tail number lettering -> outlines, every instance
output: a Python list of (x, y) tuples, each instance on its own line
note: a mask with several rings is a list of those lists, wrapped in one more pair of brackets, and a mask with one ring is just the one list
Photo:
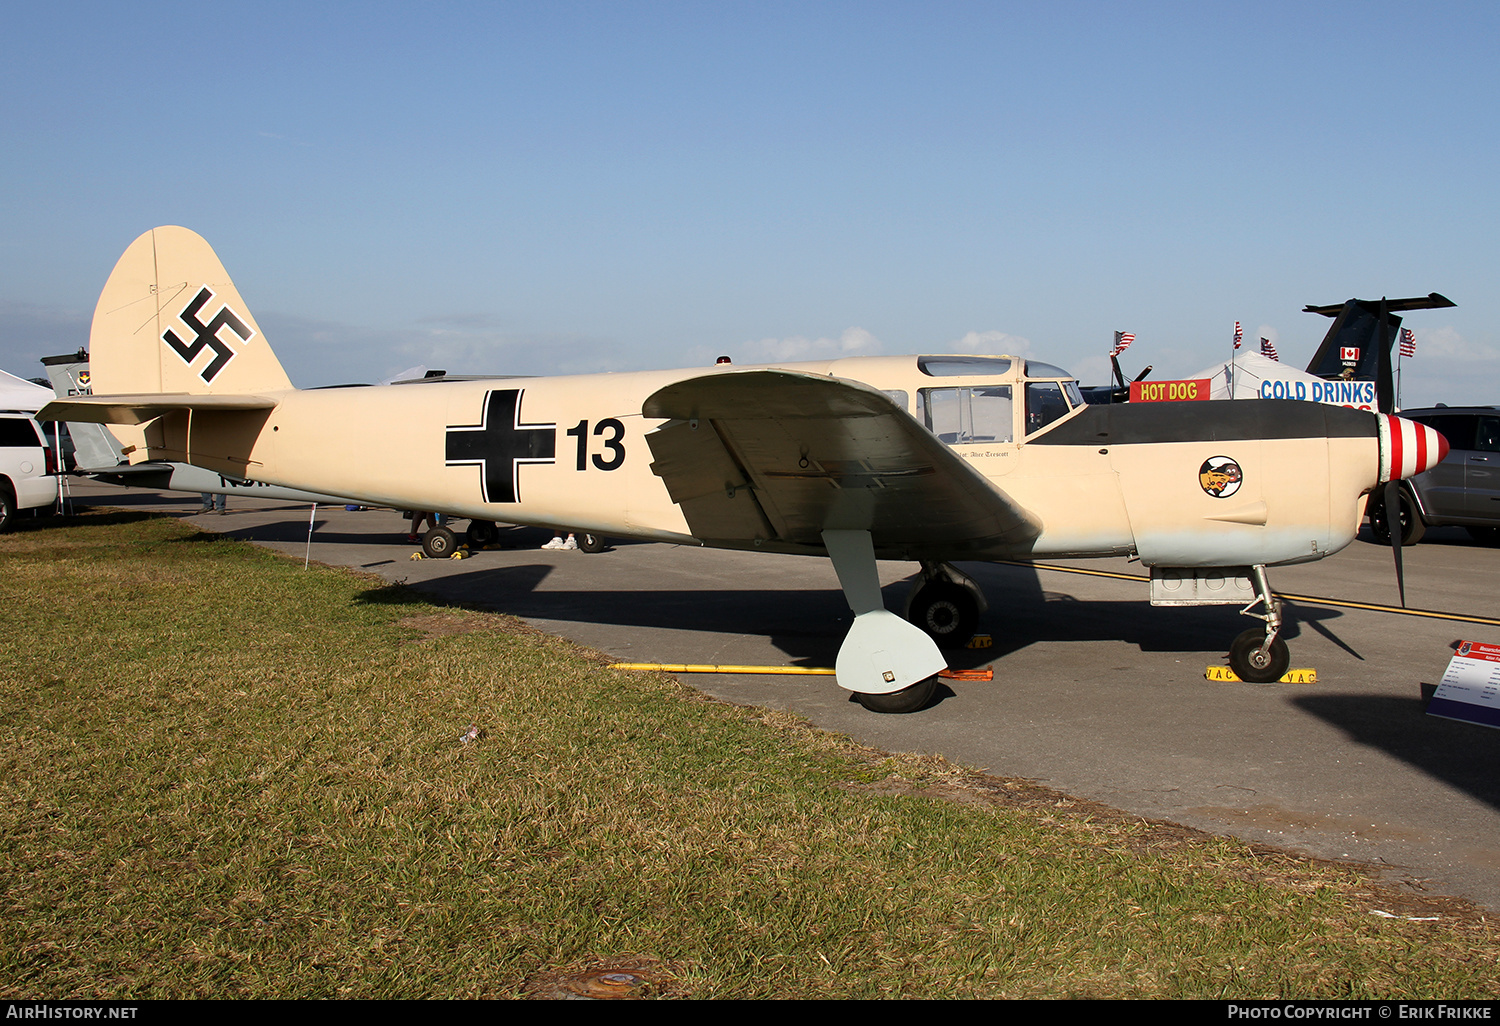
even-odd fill
[[(594, 468), (605, 471), (611, 471), (619, 468), (625, 460), (625, 450), (622, 440), (626, 432), (622, 422), (614, 418), (607, 418), (595, 424), (592, 434), (601, 438), (604, 449), (611, 454), (606, 458), (602, 453), (594, 453), (591, 458)], [(590, 456), (588, 452), (589, 421), (583, 420), (565, 432), (567, 436), (577, 438), (576, 471), (586, 471)]]

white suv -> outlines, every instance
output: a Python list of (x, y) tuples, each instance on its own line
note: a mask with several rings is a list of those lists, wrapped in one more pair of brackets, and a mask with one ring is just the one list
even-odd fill
[(42, 430), (31, 415), (24, 412), (0, 411), (0, 533), (14, 528), (18, 510), (52, 506), (58, 494), (57, 464), (55, 450), (47, 445)]

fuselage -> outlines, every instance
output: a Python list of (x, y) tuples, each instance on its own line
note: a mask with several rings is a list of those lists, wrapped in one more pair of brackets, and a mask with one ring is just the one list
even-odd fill
[[(1138, 555), (1147, 565), (1204, 566), (1294, 563), (1320, 558), (1347, 546), (1359, 528), (1363, 496), (1379, 481), (1380, 451), (1375, 415), (1321, 404), (1268, 400), (1085, 406), (1071, 378), (1055, 367), (1011, 357), (867, 357), (780, 366), (796, 371), (864, 382), (924, 425), (1038, 525), (1036, 536), (979, 550), (898, 551), (876, 544), (882, 555), (922, 559)], [(247, 464), (216, 467), (256, 481), (329, 493), (391, 507), (433, 509), (458, 516), (682, 543), (701, 542), (655, 472), (648, 436), (666, 422), (642, 416), (644, 400), (666, 386), (710, 371), (686, 370), (553, 377), (431, 381), (386, 387), (288, 391), (270, 395), (278, 405), (268, 414), (243, 414), (233, 435), (250, 443)], [(204, 432), (189, 443), (191, 461), (214, 467), (213, 454), (233, 448)], [(772, 538), (744, 539), (745, 548), (820, 553), (818, 546)]]

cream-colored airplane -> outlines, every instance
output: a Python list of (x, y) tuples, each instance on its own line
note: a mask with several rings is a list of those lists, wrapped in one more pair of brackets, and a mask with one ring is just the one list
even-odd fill
[[(1388, 415), (1287, 400), (1085, 406), (1074, 379), (1059, 368), (1021, 358), (959, 355), (854, 358), (814, 363), (532, 378), (443, 379), (377, 388), (294, 389), (213, 249), (191, 230), (162, 226), (139, 237), (120, 258), (99, 299), (90, 337), (95, 395), (54, 401), (40, 413), (46, 419), (109, 423), (132, 461), (180, 461), (245, 479), (324, 492), (376, 505), (657, 541), (830, 557), (855, 618), (836, 659), (837, 682), (876, 711), (909, 711), (927, 704), (946, 662), (938, 645), (962, 645), (974, 633), (985, 600), (954, 560), (1134, 556), (1151, 569), (1151, 601), (1161, 604), (1244, 603), (1244, 612), (1265, 621), (1233, 641), (1229, 663), (1243, 679), (1275, 680), (1288, 666), (1280, 603), (1270, 591), (1265, 568), (1322, 559), (1349, 544), (1360, 526), (1365, 496), (1380, 484), (1419, 473), (1443, 459), (1447, 443), (1429, 428)], [(904, 619), (884, 607), (875, 560), (916, 560), (922, 568)]]

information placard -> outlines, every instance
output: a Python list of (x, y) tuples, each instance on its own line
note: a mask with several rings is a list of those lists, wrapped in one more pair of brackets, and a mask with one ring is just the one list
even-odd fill
[(1437, 690), (1426, 711), (1431, 715), (1500, 728), (1500, 645), (1460, 641)]

